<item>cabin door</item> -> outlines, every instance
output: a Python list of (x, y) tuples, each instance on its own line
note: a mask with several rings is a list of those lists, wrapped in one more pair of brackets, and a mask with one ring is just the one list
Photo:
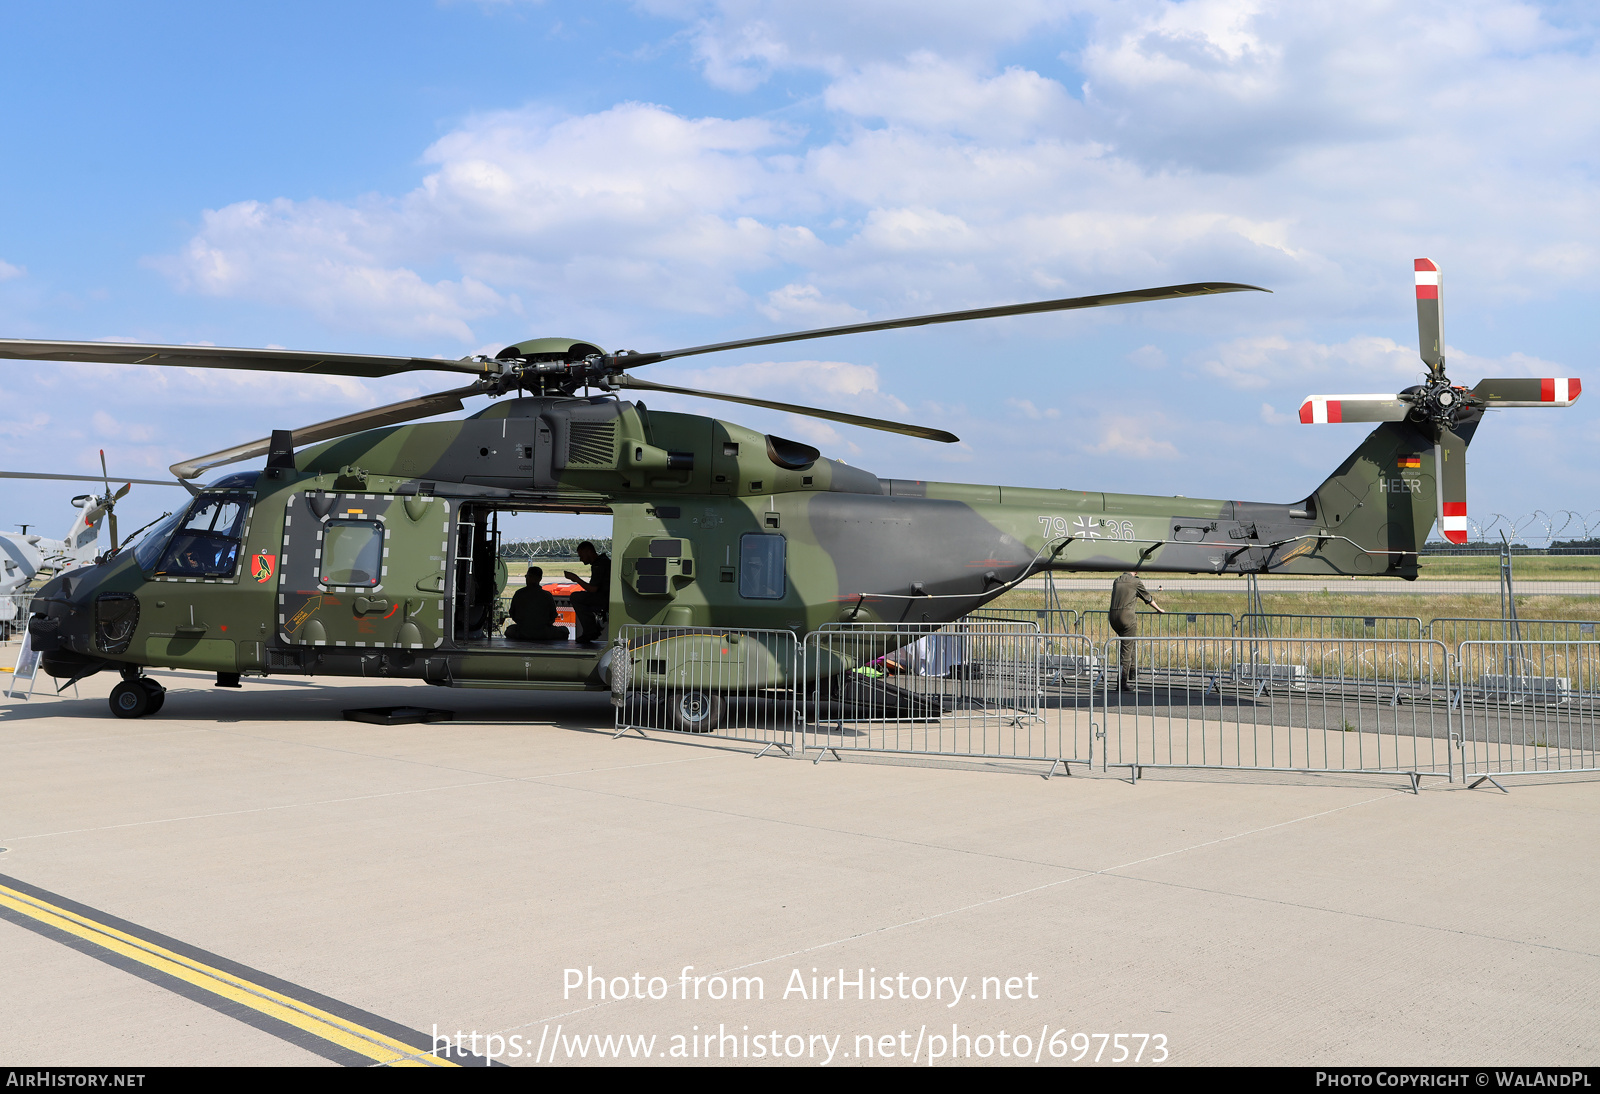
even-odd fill
[(447, 500), (426, 497), (309, 491), (292, 495), (287, 504), (280, 561), (278, 619), (279, 640), (288, 645), (417, 649), (431, 649), (442, 644), (449, 598), (447, 576), (450, 514)]

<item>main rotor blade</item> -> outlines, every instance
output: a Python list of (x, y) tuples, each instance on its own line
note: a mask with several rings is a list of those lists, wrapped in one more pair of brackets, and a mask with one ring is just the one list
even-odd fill
[(1308, 396), (1299, 407), (1299, 419), (1304, 424), (1323, 424), (1347, 422), (1376, 422), (1404, 420), (1411, 409), (1410, 404), (1392, 395), (1378, 394), (1345, 395)]
[[(463, 409), (462, 398), (482, 392), (474, 385), (391, 404), (296, 429), (292, 434), (292, 444), (297, 447), (362, 431)], [(172, 465), (170, 469), (180, 480), (192, 479), (210, 468), (268, 454), (271, 444), (270, 438), (265, 438)]]
[(1570, 407), (1581, 394), (1581, 380), (1577, 378), (1509, 378), (1481, 380), (1468, 394), (1473, 398), (1485, 401), (1489, 407)]
[[(88, 481), (99, 482), (102, 480), (91, 475), (79, 475), (9, 472), (0, 471), (0, 478), (72, 481)], [(125, 483), (174, 487), (181, 486), (177, 481), (135, 479), (123, 479)]]
[(620, 387), (658, 391), (750, 405), (829, 420), (852, 425), (947, 443), (956, 443), (960, 438), (943, 430), (769, 400), (663, 385), (623, 374), (613, 378), (611, 382)]
[(1442, 275), (1437, 265), (1430, 259), (1421, 258), (1414, 260), (1420, 355), (1422, 359), (1436, 374), (1443, 364), (1442, 307)]
[(1255, 286), (1236, 283), (1194, 283), (1091, 296), (983, 308), (855, 324), (725, 342), (663, 352), (623, 355), (619, 358), (626, 368), (685, 356), (805, 340), (918, 326), (1086, 308), (1242, 291), (1271, 291)]
[(479, 361), (272, 350), (100, 342), (32, 341), (0, 338), (0, 359), (78, 362), (105, 364), (139, 364), (272, 371), (374, 378), (421, 370), (462, 372), (480, 375), (497, 374), (501, 365)]
[(1439, 439), (1434, 448), (1438, 523), (1439, 530), (1446, 540), (1455, 544), (1467, 543), (1466, 466), (1466, 442), (1447, 427), (1441, 427)]

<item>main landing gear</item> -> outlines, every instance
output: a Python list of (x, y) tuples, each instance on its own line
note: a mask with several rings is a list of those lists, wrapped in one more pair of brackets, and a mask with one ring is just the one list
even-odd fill
[(141, 675), (138, 668), (123, 669), (122, 680), (112, 691), (109, 699), (112, 712), (119, 718), (137, 718), (157, 713), (164, 704), (167, 689), (155, 680)]

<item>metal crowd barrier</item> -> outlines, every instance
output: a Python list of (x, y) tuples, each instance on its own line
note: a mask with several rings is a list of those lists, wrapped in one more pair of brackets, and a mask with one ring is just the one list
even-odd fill
[(1555, 771), (1591, 771), (1600, 769), (1600, 642), (1592, 641), (1463, 641), (1458, 649), (1456, 683), (1457, 731), (1463, 774), (1475, 784), (1497, 776)]
[(29, 614), (29, 606), (32, 595), (32, 591), (19, 591), (0, 595), (0, 641), (8, 641), (24, 632)]
[[(1137, 616), (1139, 635), (1157, 637), (1231, 637), (1235, 630), (1235, 617), (1230, 613), (1208, 612), (1170, 612), (1138, 611)], [(1107, 611), (1083, 613), (1079, 630), (1099, 644), (1114, 636)]]
[[(1144, 767), (1194, 767), (1311, 772), (1382, 772), (1409, 775), (1414, 789), (1422, 775), (1452, 776), (1450, 656), (1443, 643), (1422, 639), (1139, 638), (1106, 644), (1103, 696), (1094, 706), (1103, 723), (1102, 768), (1127, 767), (1135, 781)], [(1137, 663), (1131, 690), (1121, 687), (1120, 649), (1131, 649)]]
[(1044, 634), (1033, 627), (993, 621), (969, 621), (947, 626), (831, 625), (806, 636), (802, 654), (805, 688), (800, 721), (802, 750), (817, 760), (847, 752), (902, 753), (960, 758), (1049, 762), (1048, 775), (1073, 762), (1088, 764), (1092, 754), (1093, 690), (1101, 665), (1089, 640), (1082, 635)]
[(794, 749), (799, 674), (799, 648), (795, 634), (786, 630), (734, 630), (667, 626), (623, 625), (611, 650), (610, 674), (616, 736), (632, 731), (678, 732), (759, 743), (789, 751)]
[(1416, 640), (1428, 637), (1419, 617), (1316, 615), (1299, 615), (1274, 613), (1240, 615), (1236, 631), (1240, 636), (1319, 641), (1342, 639)]
[(1492, 618), (1441, 617), (1430, 620), (1428, 625), (1427, 636), (1442, 641), (1453, 650), (1464, 642), (1505, 641), (1515, 639), (1550, 642), (1600, 641), (1600, 626), (1593, 620), (1502, 619)]
[(1021, 608), (985, 608), (964, 618), (968, 620), (986, 622), (1007, 622), (1026, 626), (1031, 625), (1046, 633), (1081, 633), (1083, 613), (1069, 608), (1043, 609)]
[[(631, 730), (691, 733), (756, 743), (819, 760), (849, 752), (1048, 762), (1047, 777), (1070, 763), (1127, 770), (1135, 782), (1147, 768), (1204, 768), (1322, 773), (1385, 773), (1420, 778), (1461, 774), (1474, 782), (1536, 771), (1600, 771), (1600, 641), (1463, 641), (1454, 654), (1440, 638), (1330, 637), (1322, 626), (1288, 627), (1312, 637), (1243, 634), (1202, 636), (1143, 636), (1097, 643), (1084, 634), (1045, 633), (1028, 624), (970, 619), (950, 625), (832, 624), (799, 640), (790, 632), (627, 625), (612, 652), (611, 677), (618, 735)], [(1122, 689), (1122, 650), (1133, 652), (1132, 689)]]

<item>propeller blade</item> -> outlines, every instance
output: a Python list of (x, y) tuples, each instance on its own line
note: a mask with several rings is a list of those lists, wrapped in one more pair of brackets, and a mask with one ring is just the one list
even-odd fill
[(108, 519), (111, 551), (114, 552), (118, 549), (117, 520), (114, 510), (108, 512)]
[(1435, 445), (1435, 475), (1437, 487), (1437, 509), (1439, 530), (1446, 540), (1455, 544), (1464, 544), (1468, 540), (1466, 493), (1466, 442), (1458, 435), (1446, 427), (1441, 427), (1439, 440)]
[(613, 378), (611, 382), (620, 387), (686, 395), (761, 407), (824, 419), (857, 426), (947, 443), (956, 443), (960, 438), (943, 430), (774, 401), (659, 384), (623, 374)]
[(1304, 424), (1326, 424), (1346, 422), (1379, 422), (1404, 420), (1411, 408), (1409, 403), (1393, 395), (1377, 394), (1308, 396), (1299, 407), (1299, 419)]
[(139, 364), (289, 372), (374, 378), (424, 370), (471, 373), (477, 375), (497, 375), (504, 366), (498, 362), (272, 350), (100, 342), (34, 341), (0, 338), (0, 359), (78, 362), (105, 364)]
[(99, 454), (102, 465), (102, 476), (105, 489), (105, 495), (109, 500), (111, 496), (111, 490), (109, 484), (109, 478), (104, 450), (100, 449)]
[(919, 326), (1169, 299), (1244, 291), (1271, 292), (1257, 286), (1235, 283), (1196, 283), (1116, 293), (967, 310), (855, 324), (739, 340), (663, 352), (620, 355), (626, 368), (685, 356), (798, 341)]
[[(101, 481), (95, 479), (90, 475), (78, 475), (12, 472), (0, 471), (0, 478), (70, 481), (76, 482), (83, 481)], [(125, 479), (126, 483), (133, 484), (165, 486), (180, 486), (177, 482), (165, 480)]]
[(1443, 368), (1442, 303), (1442, 276), (1437, 265), (1430, 259), (1420, 258), (1415, 260), (1415, 275), (1420, 354), (1422, 360), (1437, 374)]
[(127, 483), (114, 494), (110, 497), (112, 502), (118, 501), (130, 492), (132, 483)]
[(1489, 407), (1570, 407), (1581, 394), (1581, 380), (1577, 378), (1511, 378), (1482, 380), (1468, 393), (1472, 398), (1484, 401)]
[[(311, 425), (293, 431), (292, 445), (300, 446), (376, 428), (463, 409), (462, 398), (482, 392), (474, 385), (391, 404)], [(270, 450), (271, 438), (265, 438), (172, 465), (170, 469), (180, 480), (193, 479), (209, 468), (266, 455)]]

